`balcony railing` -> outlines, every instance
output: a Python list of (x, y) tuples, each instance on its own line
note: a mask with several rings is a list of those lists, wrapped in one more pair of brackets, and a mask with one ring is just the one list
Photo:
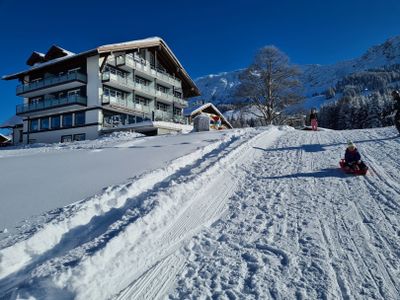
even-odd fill
[(119, 56), (115, 59), (111, 60), (116, 62), (116, 65), (125, 65), (130, 68), (138, 70), (150, 75), (158, 79), (176, 86), (181, 86), (181, 80), (173, 76), (165, 71), (159, 68), (152, 67), (147, 61), (142, 58), (138, 57), (134, 57), (127, 55), (125, 56)]
[(174, 95), (174, 102), (180, 106), (181, 107), (187, 107), (188, 105), (188, 104), (187, 100), (181, 99), (183, 98), (175, 97)]
[(134, 88), (134, 84), (132, 80), (128, 79), (128, 77), (123, 77), (120, 75), (112, 73), (108, 71), (103, 73), (102, 74), (102, 80), (104, 81), (108, 81), (117, 83), (128, 88), (132, 89)]
[(111, 96), (103, 95), (102, 98), (102, 102), (103, 104), (107, 104), (114, 105), (120, 107), (125, 108), (139, 112), (150, 114), (150, 107), (133, 102), (132, 99), (127, 98), (125, 99), (120, 98)]
[(82, 105), (86, 106), (87, 104), (87, 98), (79, 95), (73, 95), (75, 96), (64, 97), (66, 98), (54, 99), (49, 99), (37, 102), (38, 103), (25, 104), (17, 105), (16, 109), (16, 113), (19, 114), (49, 109), (63, 106), (74, 105)]
[(29, 92), (34, 90), (41, 89), (69, 82), (76, 81), (80, 81), (86, 83), (87, 81), (87, 76), (84, 74), (77, 72), (71, 72), (66, 74), (57, 76), (53, 76), (40, 80), (29, 83), (24, 84), (17, 86), (16, 94), (19, 95)]
[(166, 111), (160, 110), (155, 110), (155, 120), (158, 121), (172, 121), (174, 116), (171, 110)]

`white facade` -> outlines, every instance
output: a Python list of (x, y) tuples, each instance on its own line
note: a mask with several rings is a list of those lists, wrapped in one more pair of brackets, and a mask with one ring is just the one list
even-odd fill
[[(183, 110), (187, 105), (187, 100), (183, 98), (182, 81), (174, 75), (167, 72), (162, 63), (158, 61), (156, 48), (151, 49), (143, 48), (100, 54), (87, 55), (79, 61), (70, 59), (56, 65), (49, 64), (36, 73), (31, 71), (22, 78), (25, 83), (17, 87), (17, 95), (23, 96), (23, 104), (17, 107), (17, 115), (23, 116), (23, 143), (48, 143), (87, 139), (95, 139), (104, 132), (121, 129), (131, 128), (140, 128), (139, 124), (151, 121), (154, 127), (153, 134), (164, 132), (166, 128), (154, 125), (158, 121), (184, 124)], [(152, 131), (148, 127), (146, 132)]]

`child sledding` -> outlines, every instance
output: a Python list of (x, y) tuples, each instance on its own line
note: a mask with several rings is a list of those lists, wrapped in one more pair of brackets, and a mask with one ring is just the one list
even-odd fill
[(347, 146), (345, 154), (345, 158), (340, 161), (340, 166), (345, 173), (353, 174), (358, 175), (365, 175), (369, 169), (361, 159), (361, 156), (357, 149), (355, 145), (352, 141), (347, 142)]

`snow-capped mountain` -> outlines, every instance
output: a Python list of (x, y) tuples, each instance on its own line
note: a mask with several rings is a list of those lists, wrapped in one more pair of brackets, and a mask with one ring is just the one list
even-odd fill
[[(344, 61), (331, 65), (301, 65), (299, 66), (302, 71), (301, 80), (305, 87), (304, 91), (306, 98), (310, 98), (314, 95), (323, 93), (330, 87), (334, 87), (339, 80), (348, 75), (362, 71), (396, 64), (400, 64), (400, 36), (389, 39), (380, 45), (374, 46), (367, 50), (361, 57), (350, 60)], [(201, 99), (218, 104), (233, 103), (239, 100), (235, 95), (235, 90), (240, 82), (239, 78), (240, 70), (230, 72), (226, 72), (215, 75), (210, 75), (198, 78), (196, 82), (201, 92)], [(319, 98), (319, 103), (324, 103)]]

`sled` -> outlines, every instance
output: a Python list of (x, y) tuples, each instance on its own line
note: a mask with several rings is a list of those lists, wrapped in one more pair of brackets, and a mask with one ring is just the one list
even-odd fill
[(340, 167), (346, 174), (361, 175), (366, 175), (367, 171), (368, 171), (368, 167), (367, 167), (364, 169), (349, 169), (345, 168), (345, 160), (343, 159), (341, 159), (339, 163)]

